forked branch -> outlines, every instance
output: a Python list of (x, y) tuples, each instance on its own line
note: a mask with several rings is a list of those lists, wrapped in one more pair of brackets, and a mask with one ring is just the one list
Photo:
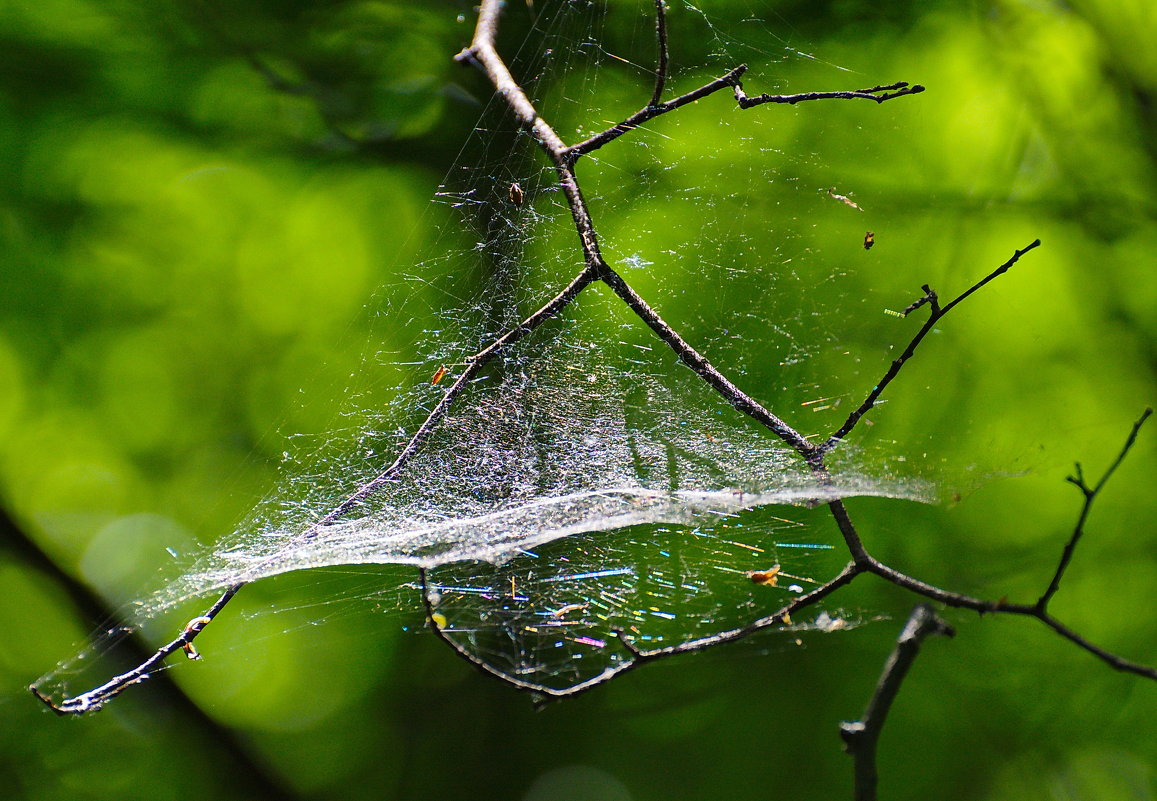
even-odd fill
[(1086, 483), (1082, 467), (1078, 461), (1075, 466), (1075, 474), (1066, 479), (1080, 490), (1084, 498), (1083, 505), (1073, 532), (1065, 547), (1053, 577), (1048, 587), (1039, 599), (1036, 605), (1042, 612), (1046, 612), (1049, 601), (1059, 589), (1061, 581), (1070, 563), (1076, 547), (1084, 532), (1084, 527), (1094, 502), (1101, 492), (1109, 479), (1118, 468), (1134, 445), (1141, 428), (1152, 413), (1152, 408), (1147, 408), (1133, 426), (1127, 439), (1118, 455), (1095, 485), (1091, 486)]
[[(1015, 604), (1004, 600), (990, 601), (943, 589), (909, 576), (877, 560), (864, 549), (842, 502), (828, 504), (841, 530), (854, 539), (854, 560), (832, 579), (774, 612), (743, 626), (657, 649), (641, 650), (620, 631), (619, 640), (630, 657), (607, 668), (601, 673), (573, 686), (558, 689), (506, 673), (481, 659), (453, 638), (454, 631), (437, 620), (436, 601), (426, 572), (421, 570), (421, 587), (429, 627), (458, 654), (482, 672), (538, 697), (556, 699), (581, 694), (643, 664), (676, 655), (701, 651), (748, 637), (760, 631), (784, 625), (795, 613), (812, 606), (846, 586), (863, 573), (871, 573), (891, 583), (949, 607), (967, 609), (983, 614), (998, 613), (1032, 617), (1116, 670), (1157, 680), (1157, 669), (1128, 660), (1094, 644), (1064, 625), (1038, 604)], [(1153, 410), (1147, 409), (1135, 423), (1121, 452), (1094, 488), (1098, 493), (1132, 448), (1141, 427)], [(1078, 529), (1088, 517), (1089, 502), (1088, 497), (1079, 518)], [(1071, 550), (1073, 538), (1065, 550)]]
[(1065, 625), (1048, 611), (1048, 602), (1057, 591), (1077, 545), (1082, 536), (1093, 503), (1132, 448), (1142, 427), (1153, 412), (1148, 407), (1133, 425), (1127, 439), (1115, 459), (1095, 485), (1091, 487), (1085, 483), (1078, 465), (1078, 477), (1068, 477), (1068, 481), (1078, 486), (1084, 499), (1074, 531), (1065, 545), (1059, 564), (1048, 587), (1037, 601), (1031, 604), (1010, 603), (1004, 598), (994, 601), (986, 601), (947, 591), (910, 577), (870, 557), (864, 563), (864, 569), (898, 586), (951, 607), (971, 609), (980, 613), (997, 613), (1019, 615), (1033, 618), (1114, 669), (1157, 681), (1157, 668), (1129, 660), (1098, 646)]
[(854, 759), (854, 801), (876, 801), (878, 777), (876, 759), (878, 741), (890, 709), (908, 672), (919, 652), (924, 639), (931, 635), (955, 636), (953, 629), (938, 618), (928, 605), (918, 605), (914, 609), (897, 640), (896, 645), (888, 659), (864, 714), (860, 720), (841, 724), (840, 731), (847, 751)]
[(924, 305), (928, 305), (931, 309), (928, 319), (911, 340), (899, 357), (893, 361), (882, 379), (874, 386), (865, 399), (849, 416), (845, 422), (819, 449), (825, 453), (832, 449), (851, 432), (862, 417), (873, 408), (887, 387), (895, 379), (921, 343), (941, 319), (957, 306), (996, 278), (1005, 273), (1027, 253), (1040, 246), (1041, 241), (1037, 239), (1023, 248), (1018, 250), (1005, 262), (979, 281), (974, 284), (946, 305), (940, 306), (936, 293), (927, 285), (922, 286), (925, 294), (903, 310), (902, 315), (906, 317)]

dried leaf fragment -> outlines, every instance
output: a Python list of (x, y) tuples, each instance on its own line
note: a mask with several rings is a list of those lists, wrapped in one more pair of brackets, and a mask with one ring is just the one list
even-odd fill
[(777, 564), (766, 570), (758, 571), (749, 571), (746, 575), (755, 584), (766, 586), (776, 586), (781, 567)]
[(834, 187), (826, 190), (828, 195), (833, 199), (837, 200), (854, 209), (863, 212), (863, 209), (846, 195), (838, 194)]

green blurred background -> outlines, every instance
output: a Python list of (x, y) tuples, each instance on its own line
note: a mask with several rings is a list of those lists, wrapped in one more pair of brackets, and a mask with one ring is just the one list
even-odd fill
[[(332, 408), (298, 403), (301, 388), (337, 400), (365, 350), (365, 302), (428, 252), (450, 215), (429, 200), (459, 154), (489, 93), (481, 77), (449, 60), (470, 38), (473, 11), (466, 3), (11, 1), (0, 6), (0, 265), (0, 499), (11, 518), (0, 544), (0, 782), (12, 799), (410, 798), (425, 793), (451, 799), (849, 798), (851, 761), (840, 752), (837, 722), (859, 716), (912, 597), (867, 578), (848, 590), (843, 605), (893, 619), (789, 649), (763, 642), (650, 666), (582, 697), (535, 712), (526, 697), (477, 674), (420, 629), (418, 610), (377, 620), (320, 607), (334, 586), (297, 576), (293, 610), (249, 621), (264, 633), (248, 648), (200, 639), (209, 659), (168, 672), (88, 719), (60, 720), (36, 704), (24, 687), (74, 651), (167, 557), (214, 540), (275, 486), (284, 433), (322, 431)], [(889, 396), (888, 416), (861, 436), (916, 443), (945, 463), (983, 473), (959, 502), (924, 508), (869, 500), (850, 503), (870, 548), (884, 560), (937, 584), (983, 597), (1030, 601), (1045, 585), (1078, 509), (1078, 494), (1063, 481), (1075, 459), (1099, 475), (1156, 389), (1157, 7), (1148, 0), (961, 3), (717, 2), (703, 8), (720, 37), (757, 13), (780, 39), (761, 43), (776, 86), (749, 83), (748, 92), (851, 88), (904, 78), (930, 90), (880, 106), (836, 103), (763, 108), (772, 153), (803, 187), (758, 210), (802, 222), (786, 252), (825, 248), (818, 270), (844, 276), (831, 346), (783, 372), (783, 344), (757, 342), (761, 321), (749, 324), (750, 350), (718, 341), (707, 353), (800, 427), (822, 432), (840, 417), (799, 406), (820, 393), (862, 394), (913, 329), (880, 312), (904, 307), (927, 281), (946, 295), (960, 290), (1037, 236), (1045, 246), (944, 323)], [(1119, 674), (1027, 621), (948, 613), (959, 637), (926, 645), (880, 743), (884, 793), (890, 798), (1147, 799), (1157, 791), (1157, 685)], [(1097, 644), (1144, 663), (1157, 664), (1155, 438), (1149, 430), (1102, 498), (1054, 611)], [(701, 275), (677, 264), (674, 273), (629, 274), (695, 341)], [(726, 147), (708, 121), (733, 109), (723, 96), (690, 109), (670, 156), (693, 165)], [(646, 3), (621, 3), (598, 26), (610, 44), (633, 31), (640, 61), (648, 57)], [(627, 71), (597, 86), (607, 119), (626, 114), (651, 90)], [(628, 218), (605, 214), (606, 239), (625, 253), (654, 251)], [(632, 189), (593, 165), (588, 174), (596, 207)], [(512, 2), (503, 41), (512, 51), (528, 33), (530, 9)], [(710, 48), (676, 36), (693, 12), (672, 2), (673, 55)], [(408, 289), (416, 330), (435, 325), (433, 302)], [(864, 219), (814, 189), (854, 187)], [(780, 309), (812, 304), (803, 282), (776, 295)], [(429, 380), (425, 367), (382, 377), (383, 385)], [(869, 263), (859, 245), (866, 218), (878, 235)], [(277, 590), (254, 589), (253, 611), (277, 604)], [(466, 233), (442, 235), (436, 246), (469, 247)]]

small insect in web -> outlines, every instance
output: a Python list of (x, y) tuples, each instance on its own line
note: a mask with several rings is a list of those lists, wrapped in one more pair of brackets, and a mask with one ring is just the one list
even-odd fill
[(863, 248), (866, 250), (870, 250), (875, 243), (875, 234), (871, 231), (866, 231), (863, 242)]
[(525, 197), (524, 191), (521, 187), (519, 183), (515, 182), (510, 184), (508, 192), (508, 196), (509, 202), (515, 206), (520, 206), (523, 204)]
[(431, 382), (432, 385), (436, 385), (448, 374), (448, 368), (444, 366), (440, 366), (432, 377)]

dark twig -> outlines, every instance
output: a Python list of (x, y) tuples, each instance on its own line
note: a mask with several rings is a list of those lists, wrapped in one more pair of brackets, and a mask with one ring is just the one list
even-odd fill
[(866, 99), (881, 103), (897, 97), (921, 93), (927, 90), (920, 84), (911, 85), (907, 82), (901, 81), (885, 86), (878, 86), (867, 89), (848, 91), (816, 92), (782, 95), (761, 94), (755, 97), (748, 97), (738, 82), (734, 85), (734, 94), (740, 108), (746, 109), (766, 103), (787, 104), (795, 104), (806, 101), (836, 99)]
[(811, 606), (848, 584), (863, 571), (854, 564), (848, 564), (837, 576), (806, 594), (798, 597), (777, 611), (737, 628), (715, 633), (669, 646), (646, 650), (638, 648), (622, 630), (615, 631), (620, 643), (632, 658), (608, 665), (602, 672), (579, 683), (563, 688), (554, 688), (507, 673), (481, 659), (451, 637), (453, 630), (444, 628), (436, 618), (435, 590), (429, 582), (428, 571), (419, 567), (419, 586), (425, 610), (427, 625), (436, 636), (448, 645), (462, 658), (483, 674), (496, 678), (518, 689), (542, 698), (557, 700), (582, 694), (646, 663), (679, 654), (699, 651), (743, 639), (759, 631), (786, 624), (796, 612)]
[(1157, 668), (1127, 660), (1096, 645), (1070, 629), (1048, 613), (1039, 611), (1031, 614), (1061, 636), (1104, 662), (1115, 670), (1129, 673), (1153, 680), (1157, 680)]
[(937, 293), (926, 284), (921, 287), (924, 291), (925, 295), (915, 301), (905, 308), (901, 313), (902, 317), (906, 317), (919, 308), (926, 304), (930, 304), (933, 316), (937, 316), (942, 313), (939, 307)]
[(55, 702), (40, 691), (36, 685), (28, 687), (34, 695), (58, 714), (82, 714), (99, 710), (105, 704), (133, 685), (140, 684), (150, 678), (152, 671), (171, 655), (191, 644), (204, 627), (217, 616), (244, 585), (240, 583), (229, 588), (204, 614), (190, 622), (176, 638), (163, 646), (136, 667), (111, 679), (104, 684), (80, 695)]
[(904, 316), (926, 304), (932, 309), (928, 319), (912, 339), (898, 358), (893, 361), (885, 374), (860, 405), (849, 416), (845, 422), (819, 449), (821, 453), (827, 453), (849, 434), (864, 415), (873, 408), (888, 385), (897, 377), (907, 361), (913, 356), (918, 346), (942, 318), (963, 301), (993, 280), (1006, 272), (1028, 252), (1040, 246), (1041, 242), (1037, 239), (1022, 249), (1016, 251), (1008, 260), (946, 305), (940, 306), (935, 292), (926, 284), (922, 288), (926, 294), (904, 310)]
[[(861, 568), (866, 569), (875, 561), (868, 553), (858, 533), (842, 500), (836, 499), (827, 504), (848, 549), (856, 565)], [(822, 454), (818, 454), (816, 458), (823, 459)]]
[(767, 628), (784, 624), (797, 612), (813, 605), (850, 583), (863, 571), (853, 563), (849, 563), (838, 575), (804, 595), (798, 597), (777, 611), (737, 628), (715, 633), (674, 645), (656, 649), (636, 651), (636, 655), (640, 660), (650, 661), (668, 656), (699, 651), (726, 643), (738, 641)]
[(570, 304), (595, 279), (593, 271), (586, 269), (581, 272), (560, 292), (546, 304), (477, 354), (466, 358), (466, 368), (447, 389), (433, 409), (415, 432), (392, 464), (375, 477), (360, 487), (315, 525), (302, 534), (302, 539), (311, 539), (325, 526), (334, 522), (351, 509), (359, 505), (384, 486), (395, 480), (421, 448), (449, 411), (456, 399), (482, 368), (502, 352), (523, 339)]
[(869, 557), (865, 565), (865, 570), (874, 574), (888, 582), (921, 596), (938, 602), (950, 607), (968, 609), (983, 614), (993, 612), (1032, 615), (1034, 609), (1030, 606), (988, 601), (942, 589), (907, 575), (873, 558)]
[(623, 301), (641, 319), (678, 355), (683, 362), (728, 401), (733, 407), (761, 423), (805, 458), (810, 458), (816, 448), (803, 435), (748, 395), (716, 369), (708, 360), (681, 337), (617, 273), (610, 272), (602, 279)]
[[(741, 109), (746, 109), (767, 103), (787, 103), (792, 104), (808, 100), (851, 98), (864, 98), (882, 102), (901, 96), (915, 94), (925, 91), (924, 87), (919, 85), (909, 86), (906, 82), (865, 90), (834, 92), (816, 92), (791, 95), (770, 95), (766, 94), (751, 99), (744, 93), (739, 79), (747, 70), (747, 65), (740, 65), (724, 75), (707, 84), (670, 101), (660, 103), (655, 100), (625, 120), (585, 140), (570, 147), (568, 154), (572, 160), (599, 148), (650, 120), (730, 86)], [(901, 89), (891, 93), (877, 94), (888, 89)]]
[[(175, 712), (185, 730), (198, 732), (205, 741), (215, 744), (214, 766), (217, 771), (228, 776), (230, 782), (246, 796), (267, 799), (289, 799), (291, 795), (278, 775), (252, 754), (252, 745), (235, 731), (209, 715), (188, 696), (176, 682), (161, 680), (156, 683), (166, 705)], [(64, 591), (69, 601), (83, 619), (91, 622), (111, 620), (114, 615), (99, 595), (66, 571), (45, 553), (24, 527), (7, 510), (7, 504), (0, 502), (0, 542), (4, 542), (5, 559), (13, 558), (23, 563), (29, 570), (43, 574)], [(136, 658), (145, 659), (151, 647), (133, 635), (124, 645)]]
[(656, 32), (658, 47), (658, 59), (654, 91), (649, 106), (657, 106), (661, 101), (669, 69), (669, 56), (665, 0), (655, 0), (656, 18)]
[(1059, 589), (1061, 581), (1071, 561), (1074, 551), (1084, 532), (1084, 527), (1094, 502), (1112, 475), (1120, 465), (1134, 445), (1140, 429), (1152, 413), (1152, 408), (1147, 408), (1133, 425), (1132, 429), (1117, 457), (1106, 470), (1095, 486), (1090, 487), (1086, 482), (1080, 462), (1075, 465), (1075, 476), (1070, 476), (1066, 479), (1080, 490), (1084, 498), (1083, 505), (1073, 532), (1063, 551), (1058, 565), (1048, 587), (1039, 599), (1036, 605), (1041, 612), (1046, 612), (1049, 601)]
[(994, 280), (1005, 273), (1021, 259), (1025, 254), (1041, 245), (1041, 240), (1038, 238), (1023, 248), (1017, 251), (1004, 263), (974, 285), (941, 308), (938, 316), (942, 317), (962, 302)]
[(1093, 503), (1134, 445), (1141, 428), (1152, 413), (1152, 408), (1147, 408), (1133, 425), (1125, 443), (1115, 459), (1092, 488), (1084, 480), (1083, 472), (1078, 463), (1075, 476), (1070, 476), (1067, 480), (1077, 486), (1085, 497), (1074, 531), (1065, 547), (1059, 564), (1047, 589), (1035, 604), (1017, 604), (1004, 601), (990, 602), (947, 591), (910, 577), (866, 555), (862, 562), (863, 569), (912, 592), (953, 607), (970, 609), (982, 613), (998, 613), (1020, 615), (1036, 619), (1064, 638), (1101, 660), (1114, 669), (1157, 681), (1157, 668), (1131, 661), (1100, 647), (1073, 631), (1048, 612), (1048, 603), (1056, 592), (1071, 560), (1075, 548), (1081, 537)]
[(995, 613), (1018, 615), (1036, 619), (1061, 636), (1104, 662), (1115, 670), (1131, 673), (1148, 679), (1157, 680), (1157, 668), (1131, 661), (1098, 646), (1070, 629), (1049, 613), (1035, 604), (1020, 604), (1003, 601), (987, 601), (941, 589), (906, 575), (873, 559), (863, 567), (866, 572), (874, 573), (890, 583), (919, 595), (952, 607), (969, 609), (982, 614)]
[(722, 89), (734, 86), (740, 77), (747, 69), (746, 65), (740, 65), (719, 78), (669, 101), (648, 105), (621, 122), (567, 149), (567, 157), (572, 163), (580, 156), (596, 150), (626, 133), (655, 118), (710, 95)]
[(419, 587), (425, 611), (427, 625), (431, 631), (457, 654), (481, 673), (496, 678), (518, 689), (538, 696), (559, 697), (577, 694), (607, 681), (634, 666), (631, 661), (609, 666), (602, 673), (583, 683), (563, 690), (559, 690), (514, 676), (495, 667), (476, 656), (450, 636), (450, 632), (438, 622), (434, 596), (434, 588), (430, 585), (427, 568), (419, 567)]
[(929, 635), (938, 634), (950, 637), (954, 635), (952, 628), (938, 618), (927, 605), (917, 605), (906, 623), (886, 664), (863, 716), (859, 721), (842, 723), (840, 729), (846, 750), (854, 759), (854, 798), (858, 801), (875, 801), (877, 785), (876, 757), (878, 740), (891, 706), (910, 668), (918, 654), (923, 640)]
[[(898, 97), (923, 92), (925, 88), (919, 85), (910, 86), (905, 82), (864, 90), (833, 92), (817, 92), (789, 95), (762, 95), (752, 99), (744, 93), (740, 79), (747, 69), (747, 65), (740, 65), (719, 78), (679, 97), (661, 104), (654, 96), (651, 103), (621, 122), (569, 148), (568, 155), (572, 161), (585, 154), (594, 151), (624, 134), (657, 117), (730, 86), (741, 109), (746, 109), (767, 103), (783, 103), (792, 104), (810, 100), (861, 98), (871, 99), (879, 103)], [(888, 93), (892, 89), (899, 90)]]

